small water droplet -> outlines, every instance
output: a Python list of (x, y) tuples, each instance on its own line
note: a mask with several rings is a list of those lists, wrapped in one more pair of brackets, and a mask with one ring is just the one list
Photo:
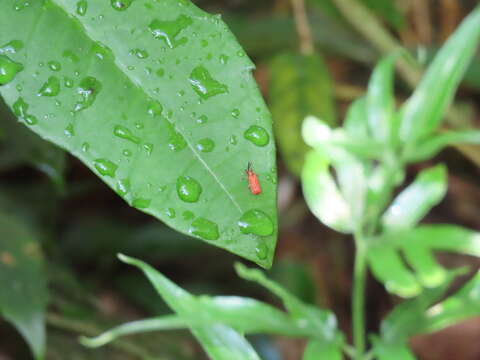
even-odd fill
[(202, 192), (202, 188), (199, 182), (193, 178), (189, 176), (182, 176), (177, 179), (176, 186), (178, 196), (182, 201), (190, 203), (194, 203), (198, 201)]
[(245, 55), (245, 54), (242, 50), (238, 50), (237, 52), (237, 56), (240, 57), (244, 57)]
[(219, 82), (213, 78), (205, 67), (201, 66), (196, 66), (192, 71), (189, 78), (189, 81), (192, 86), (194, 90), (201, 98), (205, 100), (216, 95), (223, 94), (228, 92), (228, 88), (226, 85)]
[(245, 131), (244, 135), (245, 139), (249, 140), (249, 141), (258, 146), (266, 146), (269, 142), (270, 138), (268, 132), (262, 127), (256, 125), (252, 125)]
[(121, 197), (125, 197), (126, 194), (129, 193), (130, 189), (130, 181), (127, 179), (122, 179), (117, 182), (116, 189), (117, 195), (118, 193)]
[(19, 118), (24, 119), (26, 118), (29, 106), (24, 100), (22, 97), (19, 97), (15, 102), (13, 105), (13, 111), (15, 115)]
[(156, 117), (161, 115), (163, 111), (163, 106), (157, 101), (155, 101), (153, 100), (149, 102), (147, 108), (147, 113), (151, 116)]
[(238, 142), (237, 137), (235, 135), (231, 135), (229, 139), (229, 143), (233, 145), (236, 145)]
[(30, 6), (30, 0), (16, 0), (15, 4), (14, 5), (14, 10), (16, 11), (20, 11)]
[(204, 218), (200, 217), (193, 221), (189, 229), (189, 233), (200, 237), (204, 239), (213, 241), (219, 239), (219, 233), (217, 224)]
[(244, 213), (238, 221), (237, 223), (240, 229), (243, 234), (252, 234), (260, 236), (268, 236), (273, 234), (274, 229), (274, 225), (271, 219), (267, 214), (260, 210), (256, 209), (252, 209)]
[(84, 110), (88, 108), (93, 105), (99, 92), (101, 91), (102, 87), (101, 83), (94, 77), (87, 77), (80, 81), (77, 91), (81, 96), (81, 100), (75, 104), (74, 111), (76, 112)]
[(72, 79), (68, 77), (64, 77), (64, 83), (65, 87), (70, 88), (72, 88), (74, 86), (74, 82), (73, 79)]
[(4, 85), (12, 81), (19, 72), (23, 70), (23, 65), (15, 62), (5, 55), (0, 55), (0, 85)]
[(81, 16), (83, 16), (87, 13), (88, 7), (88, 2), (85, 0), (81, 0), (77, 2), (76, 7), (76, 13)]
[(183, 219), (187, 221), (190, 220), (191, 220), (195, 217), (194, 212), (186, 210), (188, 211), (184, 211), (182, 214)]
[(156, 19), (152, 21), (149, 25), (149, 29), (154, 37), (154, 38), (158, 39), (162, 39), (168, 47), (172, 49), (178, 46), (185, 44), (189, 40), (185, 37), (177, 38), (181, 31), (185, 29), (193, 23), (192, 19), (189, 17), (181, 14), (178, 18), (172, 21), (161, 21)]
[(127, 157), (131, 157), (132, 155), (132, 151), (128, 149), (124, 149), (122, 152), (123, 155)]
[(18, 40), (13, 40), (0, 47), (0, 55), (6, 53), (4, 54), (11, 53), (9, 54), (14, 54), (23, 49), (24, 45), (24, 44), (22, 41)]
[(220, 54), (219, 60), (220, 58), (220, 63), (224, 65), (228, 63), (229, 58), (230, 57), (224, 54), (222, 54), (221, 56)]
[(156, 72), (156, 75), (161, 78), (162, 77), (165, 75), (165, 70), (163, 68), (159, 68)]
[(69, 123), (66, 128), (65, 127), (64, 133), (66, 136), (71, 137), (75, 136), (75, 132), (73, 123)]
[(133, 49), (133, 53), (137, 58), (141, 59), (145, 59), (149, 57), (149, 53), (145, 50), (139, 49), (135, 49), (134, 51)]
[(138, 144), (141, 142), (140, 138), (139, 138), (132, 133), (127, 127), (120, 125), (116, 125), (114, 128), (114, 135), (118, 137), (132, 142), (136, 144)]
[(116, 171), (119, 167), (114, 163), (109, 160), (105, 159), (96, 159), (94, 162), (94, 166), (101, 175), (105, 176), (109, 176), (113, 178), (115, 177)]
[(204, 124), (208, 122), (208, 117), (206, 115), (203, 115), (199, 116), (196, 120), (196, 122), (200, 124)]
[(111, 0), (111, 4), (112, 8), (118, 11), (123, 11), (127, 10), (130, 6), (132, 4), (133, 0)]
[(231, 111), (231, 115), (235, 118), (238, 118), (240, 114), (240, 110), (238, 109), (234, 109)]
[(40, 89), (37, 94), (37, 96), (49, 97), (53, 97), (58, 95), (60, 91), (60, 81), (57, 77), (53, 76), (50, 76)]
[(208, 153), (214, 150), (215, 145), (214, 141), (208, 138), (204, 138), (204, 139), (199, 140), (196, 147), (200, 151)]
[(88, 152), (90, 148), (90, 144), (88, 142), (84, 142), (82, 145), (82, 152)]
[(267, 258), (269, 251), (269, 249), (267, 245), (262, 241), (258, 243), (256, 248), (255, 249), (256, 252), (259, 259), (264, 260)]
[(22, 92), (23, 90), (23, 86), (21, 84), (17, 84), (16, 86), (16, 90), (19, 92)]
[(182, 135), (175, 130), (174, 126), (170, 123), (169, 124), (168, 122), (167, 127), (169, 133), (168, 146), (171, 150), (177, 152), (182, 150), (186, 148), (187, 147), (187, 143)]
[(132, 204), (134, 208), (143, 209), (147, 208), (150, 206), (151, 200), (149, 199), (141, 198), (138, 198), (134, 199)]
[(170, 218), (172, 219), (176, 217), (176, 214), (174, 209), (172, 208), (168, 208), (166, 211), (166, 215)]
[(57, 72), (61, 70), (61, 64), (57, 61), (49, 61), (48, 64), (49, 68), (53, 71)]
[(154, 145), (151, 143), (145, 143), (143, 146), (143, 147), (149, 156), (153, 151)]
[(29, 115), (31, 114), (27, 115), (26, 114), (25, 121), (28, 125), (34, 125), (38, 123), (38, 119), (33, 115)]

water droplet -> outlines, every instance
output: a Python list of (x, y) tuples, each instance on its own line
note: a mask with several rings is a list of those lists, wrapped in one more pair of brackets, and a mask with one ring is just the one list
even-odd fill
[(163, 77), (165, 74), (165, 70), (163, 68), (159, 68), (156, 72), (156, 75), (159, 77)]
[(122, 197), (124, 197), (130, 190), (130, 181), (127, 179), (122, 179), (117, 182), (116, 189), (117, 194), (118, 194)]
[(94, 102), (99, 92), (101, 91), (102, 87), (101, 83), (94, 77), (85, 77), (79, 84), (77, 91), (80, 95), (82, 100), (76, 103), (74, 109), (77, 112), (86, 109), (91, 106)]
[(76, 7), (76, 13), (81, 16), (84, 16), (86, 13), (88, 9), (88, 2), (85, 0), (81, 0), (77, 2)]
[(149, 156), (153, 151), (154, 145), (151, 143), (145, 143), (143, 146), (143, 147)]
[(228, 63), (229, 57), (227, 55), (223, 54), (221, 56), (220, 54), (219, 60), (220, 58), (220, 63), (224, 65)]
[(196, 147), (197, 147), (198, 150), (204, 152), (210, 152), (214, 150), (215, 145), (214, 141), (208, 138), (204, 138), (204, 139), (199, 140)]
[(269, 136), (268, 132), (262, 127), (254, 125), (252, 125), (245, 131), (244, 135), (245, 139), (249, 140), (249, 141), (258, 146), (266, 146), (269, 142), (270, 137)]
[(233, 109), (231, 113), (231, 114), (234, 118), (238, 118), (240, 114), (240, 110), (238, 109)]
[(145, 50), (140, 49), (137, 49), (133, 50), (133, 52), (136, 57), (140, 59), (145, 59), (149, 57), (149, 53)]
[(205, 67), (201, 66), (197, 66), (190, 74), (189, 81), (192, 86), (194, 90), (201, 98), (205, 100), (211, 97), (228, 92), (228, 87), (214, 79), (213, 78)]
[(120, 125), (116, 125), (114, 128), (114, 135), (118, 137), (132, 142), (136, 144), (138, 144), (141, 142), (140, 138), (139, 138), (132, 133), (127, 127)]
[(252, 234), (260, 236), (268, 236), (273, 234), (274, 229), (274, 225), (271, 219), (267, 214), (260, 210), (256, 209), (252, 209), (244, 213), (241, 217), (237, 223), (240, 229), (243, 234)]
[(13, 111), (16, 116), (23, 119), (26, 118), (29, 106), (24, 100), (22, 97), (19, 97), (15, 102), (13, 105)]
[(131, 157), (132, 155), (132, 151), (128, 149), (124, 149), (122, 152), (123, 155), (127, 157)]
[(237, 52), (237, 56), (240, 57), (244, 57), (245, 55), (245, 54), (242, 50), (238, 50)]
[(149, 199), (141, 198), (138, 198), (134, 199), (132, 204), (134, 208), (143, 209), (147, 208), (150, 206), (151, 200)]
[(79, 60), (79, 58), (73, 51), (69, 50), (65, 50), (62, 55), (62, 56), (68, 60), (73, 63), (77, 63)]
[(69, 123), (66, 128), (65, 127), (64, 133), (66, 136), (71, 137), (75, 136), (75, 132), (73, 123)]
[(82, 145), (82, 152), (88, 152), (90, 148), (90, 144), (88, 142), (84, 142)]
[(176, 185), (177, 193), (180, 199), (185, 202), (193, 203), (198, 201), (202, 192), (202, 188), (198, 181), (193, 178), (189, 176), (182, 176), (177, 179)]
[(158, 101), (156, 101), (153, 100), (148, 103), (147, 112), (150, 115), (154, 117), (162, 115), (163, 107)]
[(191, 220), (195, 217), (194, 212), (186, 210), (188, 211), (184, 211), (182, 214), (183, 219), (187, 221), (190, 220)]
[(162, 39), (168, 47), (172, 49), (178, 46), (186, 43), (189, 40), (185, 37), (178, 39), (177, 38), (181, 31), (190, 26), (193, 22), (191, 18), (184, 15), (180, 15), (176, 20), (170, 21), (164, 21), (154, 20), (149, 24), (149, 29), (153, 35), (157, 39)]
[(171, 150), (177, 152), (182, 150), (186, 148), (187, 144), (187, 143), (184, 138), (180, 133), (176, 132), (174, 126), (170, 123), (168, 123), (168, 127), (167, 127), (169, 134), (168, 145)]
[(40, 89), (37, 94), (37, 96), (52, 97), (56, 96), (59, 94), (60, 90), (60, 81), (57, 77), (53, 76), (50, 76)]
[(30, 0), (16, 0), (15, 4), (14, 5), (14, 10), (16, 11), (20, 11), (30, 6)]
[(26, 115), (25, 120), (25, 122), (29, 125), (34, 125), (38, 123), (38, 119), (33, 115)]
[(268, 245), (263, 242), (259, 242), (255, 250), (259, 259), (264, 260), (267, 258), (269, 251)]
[(208, 122), (208, 117), (206, 115), (203, 115), (199, 116), (196, 120), (196, 122), (200, 124), (204, 124)]
[(170, 218), (172, 219), (176, 217), (176, 213), (174, 209), (172, 208), (168, 208), (166, 211), (166, 215)]
[(5, 55), (0, 55), (0, 85), (4, 85), (12, 81), (19, 72), (23, 70), (23, 65), (22, 65), (11, 60), (10, 58)]
[(6, 53), (14, 54), (23, 49), (24, 45), (24, 44), (22, 41), (18, 40), (13, 40), (0, 47), (0, 55)]
[(49, 61), (48, 64), (49, 68), (53, 71), (57, 72), (61, 70), (61, 64), (57, 61)]
[(127, 10), (130, 5), (132, 4), (133, 0), (111, 0), (111, 5), (113, 8), (114, 9), (118, 11), (123, 11)]
[(219, 237), (219, 233), (217, 224), (206, 219), (200, 217), (193, 221), (189, 229), (189, 233), (200, 237), (207, 240), (217, 240)]
[(23, 90), (23, 86), (21, 84), (17, 84), (16, 86), (16, 90), (19, 92), (22, 92)]
[(71, 78), (67, 77), (64, 77), (64, 83), (65, 87), (70, 88), (72, 88), (74, 86), (74, 82)]
[(94, 165), (97, 170), (101, 175), (106, 176), (115, 177), (116, 170), (118, 169), (118, 166), (114, 163), (106, 159), (96, 159), (94, 163)]
[(229, 139), (229, 143), (233, 145), (236, 145), (238, 142), (237, 137), (234, 135), (232, 135)]

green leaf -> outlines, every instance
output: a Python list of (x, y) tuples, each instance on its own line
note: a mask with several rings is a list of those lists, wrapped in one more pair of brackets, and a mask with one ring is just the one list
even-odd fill
[[(27, 2), (15, 7), (4, 1), (0, 6), (0, 46), (14, 42), (13, 50), (1, 56), (21, 66), (16, 68), (12, 80), (0, 87), (0, 93), (16, 115), (34, 131), (78, 157), (131, 205), (158, 218), (177, 230), (204, 240), (267, 267), (271, 265), (277, 235), (275, 149), (271, 128), (270, 116), (251, 74), (253, 65), (219, 17), (206, 14), (188, 1), (168, 0), (146, 4), (138, 1), (125, 2), (121, 8), (111, 1), (90, 1), (87, 6), (77, 8), (77, 2), (68, 0)], [(268, 235), (245, 234), (238, 222), (245, 213), (254, 209), (263, 212), (262, 220), (270, 229)], [(250, 161), (262, 184), (262, 194), (255, 196), (250, 193), (243, 174)]]
[(390, 343), (384, 342), (380, 339), (376, 337), (372, 337), (373, 346), (372, 350), (374, 355), (375, 355), (375, 359), (382, 360), (415, 360), (416, 358), (406, 343), (401, 341)]
[(431, 134), (439, 125), (447, 109), (453, 100), (455, 92), (476, 50), (480, 34), (480, 7), (477, 7), (462, 23), (438, 53), (413, 94), (401, 109), (400, 138), (406, 143), (413, 143)]
[(2, 284), (2, 291), (0, 291), (0, 314), (14, 325), (22, 335), (30, 347), (36, 359), (43, 359), (45, 351), (45, 335), (44, 314), (48, 299), (47, 291), (46, 276), (44, 272), (42, 259), (38, 242), (34, 235), (20, 222), (16, 218), (0, 213), (0, 284)]
[(480, 145), (480, 130), (465, 130), (463, 131), (448, 131), (438, 134), (436, 134), (420, 142), (413, 150), (408, 153), (404, 154), (404, 157), (407, 162), (420, 162), (432, 158), (447, 146), (458, 144), (467, 144)]
[(437, 165), (437, 166), (421, 171), (413, 182), (398, 195), (393, 201), (382, 217), (381, 221), (386, 231), (391, 231), (413, 227), (436, 205), (442, 200), (446, 193), (447, 189), (447, 168), (443, 165)]
[(323, 59), (317, 54), (308, 56), (289, 54), (283, 54), (278, 56), (272, 61), (270, 69), (271, 76), (270, 91), (270, 101), (274, 123), (275, 134), (284, 160), (290, 171), (296, 175), (300, 175), (306, 153), (308, 148), (302, 139), (301, 130), (303, 121), (306, 116), (313, 115), (321, 119), (331, 126), (336, 125), (335, 108), (331, 79)]
[(310, 340), (307, 344), (303, 356), (303, 360), (343, 360), (342, 351), (342, 341), (335, 343), (327, 343), (316, 340)]
[[(434, 258), (433, 251), (445, 251), (474, 256), (480, 256), (480, 233), (452, 225), (429, 225), (407, 230), (387, 233), (374, 240), (369, 244), (368, 261), (374, 275), (379, 281), (383, 283), (388, 291), (403, 297), (413, 297), (420, 294), (424, 287), (431, 288), (438, 286), (444, 282), (448, 273)], [(402, 252), (407, 263), (401, 257)]]
[[(230, 359), (237, 360), (259, 360), (258, 356), (245, 338), (232, 328), (222, 324), (216, 319), (214, 315), (202, 312), (202, 307), (196, 298), (181, 288), (177, 286), (161, 274), (144, 262), (123, 255), (119, 255), (120, 259), (126, 263), (139, 267), (141, 269), (164, 300), (180, 317), (189, 327), (192, 332), (202, 345), (207, 354), (214, 360), (226, 360)], [(199, 324), (203, 322), (207, 324)]]
[(337, 231), (348, 233), (352, 232), (353, 228), (353, 221), (351, 209), (338, 188), (330, 172), (329, 168), (330, 164), (325, 155), (317, 151), (312, 151), (307, 154), (302, 175), (302, 186), (306, 202), (312, 212), (321, 222)]

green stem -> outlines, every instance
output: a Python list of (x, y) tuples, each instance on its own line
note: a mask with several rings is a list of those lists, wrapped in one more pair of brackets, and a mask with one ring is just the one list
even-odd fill
[(355, 349), (355, 360), (362, 360), (366, 348), (365, 333), (365, 289), (367, 264), (366, 253), (366, 245), (362, 235), (360, 232), (355, 234), (356, 252), (354, 269), (353, 286), (352, 312), (353, 324), (353, 341)]

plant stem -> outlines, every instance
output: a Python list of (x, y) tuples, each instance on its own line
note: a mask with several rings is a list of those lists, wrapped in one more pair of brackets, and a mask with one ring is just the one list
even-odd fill
[(310, 55), (314, 53), (314, 44), (311, 30), (310, 26), (306, 12), (304, 0), (291, 0), (298, 35), (299, 39), (300, 47), (300, 52), (304, 55)]
[(366, 347), (365, 340), (365, 289), (367, 264), (366, 257), (366, 245), (363, 236), (359, 231), (355, 235), (356, 252), (355, 259), (353, 282), (352, 308), (353, 336), (353, 341), (355, 349), (355, 360), (362, 360)]

